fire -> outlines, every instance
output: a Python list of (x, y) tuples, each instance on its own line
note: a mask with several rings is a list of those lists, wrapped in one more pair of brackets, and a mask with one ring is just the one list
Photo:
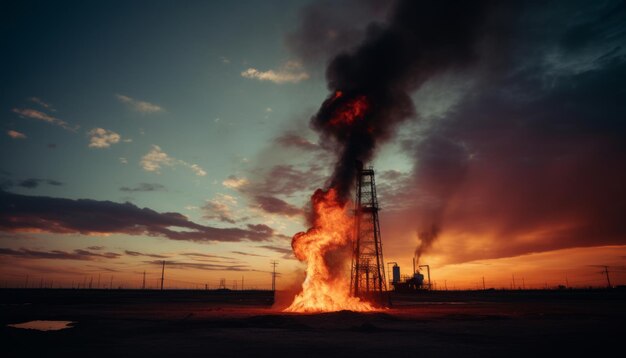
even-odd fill
[[(357, 120), (364, 118), (366, 112), (369, 108), (369, 104), (366, 97), (361, 95), (349, 100), (338, 108), (333, 115), (329, 122), (332, 125), (351, 125)], [(342, 91), (337, 91), (332, 100), (337, 100), (343, 96)]]
[(313, 227), (306, 232), (300, 232), (293, 237), (292, 245), (296, 258), (307, 263), (306, 278), (302, 286), (302, 291), (297, 295), (292, 303), (285, 311), (290, 312), (318, 312), (343, 310), (362, 311), (371, 311), (375, 309), (369, 304), (355, 297), (351, 297), (349, 293), (349, 284), (345, 275), (334, 275), (326, 259), (326, 255), (340, 250), (350, 244), (350, 237), (353, 226), (353, 221), (347, 212), (345, 203), (341, 203), (335, 189), (331, 188), (327, 192), (319, 189), (312, 196), (314, 215)]

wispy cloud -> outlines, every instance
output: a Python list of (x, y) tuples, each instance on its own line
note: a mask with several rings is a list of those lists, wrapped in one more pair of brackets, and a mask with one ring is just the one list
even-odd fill
[(133, 257), (142, 256), (156, 258), (168, 258), (168, 256), (156, 254), (144, 253), (135, 251), (125, 250), (125, 254), (129, 256), (135, 256)]
[(62, 127), (63, 128), (70, 131), (77, 131), (78, 126), (74, 127), (70, 127), (67, 122), (38, 110), (26, 108), (27, 109), (13, 108), (12, 111), (18, 115), (23, 118), (29, 118), (38, 120)]
[(162, 191), (166, 191), (166, 187), (162, 185), (157, 183), (139, 183), (137, 186), (133, 187), (128, 187), (124, 186), (119, 188), (120, 191), (127, 192), (143, 192)]
[(241, 73), (241, 76), (245, 78), (256, 79), (262, 81), (269, 81), (277, 84), (292, 83), (297, 83), (308, 79), (309, 75), (302, 69), (302, 65), (298, 62), (294, 61), (290, 61), (277, 70), (260, 71), (255, 68), (249, 68)]
[(39, 185), (43, 183), (54, 186), (61, 186), (64, 184), (63, 183), (55, 180), (49, 179), (31, 178), (27, 178), (29, 179), (25, 179), (18, 182), (17, 185), (24, 188), (31, 189), (38, 187)]
[(14, 139), (26, 139), (27, 137), (26, 135), (20, 132), (13, 130), (8, 130), (7, 133), (8, 136)]
[(120, 257), (120, 254), (111, 252), (101, 253), (96, 253), (91, 251), (79, 249), (69, 252), (59, 250), (43, 251), (33, 250), (22, 248), (18, 250), (7, 248), (0, 248), (0, 256), (8, 256), (20, 258), (37, 259), (53, 259), (76, 260), (92, 260), (101, 258), (110, 259), (115, 259)]
[(88, 146), (91, 148), (109, 148), (113, 144), (119, 143), (122, 137), (117, 133), (113, 131), (102, 128), (95, 128), (87, 133), (90, 138), (90, 142)]
[[(166, 261), (166, 265), (171, 268), (188, 269), (196, 269), (212, 271), (257, 271), (250, 268), (246, 265), (226, 265), (222, 264), (200, 263), (190, 262), (170, 261)], [(152, 261), (146, 261), (146, 263), (157, 265), (161, 265), (163, 261), (157, 260)]]
[(39, 105), (47, 110), (52, 112), (56, 112), (56, 109), (50, 104), (44, 101), (37, 97), (29, 97), (28, 100)]
[(148, 102), (135, 99), (125, 95), (120, 94), (116, 94), (116, 98), (123, 103), (127, 104), (131, 108), (136, 111), (145, 114), (149, 114), (161, 112), (165, 110), (159, 105)]
[(205, 204), (202, 208), (203, 214), (203, 218), (208, 219), (216, 219), (223, 222), (234, 223), (237, 221), (233, 213), (233, 209), (236, 207), (237, 203), (236, 199), (232, 196), (220, 193), (214, 198), (210, 200), (207, 200)]
[(16, 182), (12, 180), (5, 179), (0, 182), (0, 190), (10, 188), (16, 186), (23, 188), (30, 189), (38, 188), (37, 187), (42, 184), (46, 184), (54, 186), (60, 186), (65, 185), (61, 182), (56, 180), (51, 179), (31, 178), (26, 178), (28, 179), (23, 179)]
[(233, 175), (232, 175), (225, 179), (222, 183), (222, 185), (228, 188), (235, 189), (241, 188), (242, 187), (248, 184), (248, 180), (245, 178), (239, 178)]
[(165, 153), (158, 145), (152, 145), (152, 149), (147, 154), (143, 156), (140, 162), (141, 167), (146, 171), (159, 173), (162, 167), (171, 167), (177, 165), (181, 165), (193, 171), (198, 176), (206, 176), (207, 173), (198, 165), (174, 158)]
[(148, 153), (142, 157), (140, 164), (143, 169), (150, 172), (156, 172), (158, 173), (163, 166), (172, 166), (175, 164), (175, 160), (166, 153), (162, 151), (160, 147), (156, 145), (152, 145), (152, 149)]

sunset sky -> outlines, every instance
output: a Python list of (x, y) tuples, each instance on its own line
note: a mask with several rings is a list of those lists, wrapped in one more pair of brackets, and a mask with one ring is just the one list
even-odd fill
[[(265, 1), (226, 2), (82, 1), (7, 1), (0, 5), (0, 41), (4, 63), (0, 70), (0, 286), (76, 285), (100, 279), (100, 286), (139, 287), (145, 270), (148, 286), (156, 287), (163, 259), (166, 263), (166, 288), (217, 287), (223, 277), (229, 287), (270, 288), (271, 260), (278, 260), (278, 289), (296, 286), (303, 280), (303, 266), (291, 252), (291, 236), (306, 229), (311, 193), (327, 185), (338, 153), (308, 122), (329, 95), (326, 67), (338, 54), (355, 52), (363, 42), (390, 26), (395, 6), (372, 1)], [(408, 275), (416, 250), (421, 253), (420, 264), (429, 264), (438, 288), (477, 288), (484, 276), (488, 287), (517, 287), (606, 286), (603, 266), (608, 266), (613, 286), (626, 284), (626, 7), (623, 1), (559, 1), (541, 5), (477, 3), (475, 22), (469, 22), (451, 1), (445, 9), (420, 1), (421, 33), (410, 54), (413, 114), (391, 126), (389, 134), (381, 137), (371, 164), (376, 171), (385, 262), (397, 262)], [(447, 47), (438, 45), (461, 27), (470, 23), (473, 31)], [(382, 59), (395, 53), (378, 53)]]

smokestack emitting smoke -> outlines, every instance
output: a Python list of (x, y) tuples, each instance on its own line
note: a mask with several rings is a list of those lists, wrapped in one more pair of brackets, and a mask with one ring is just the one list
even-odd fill
[[(341, 53), (330, 62), (326, 74), (331, 93), (311, 120), (311, 126), (319, 133), (323, 142), (331, 145), (339, 155), (326, 191), (319, 190), (312, 196), (313, 210), (312, 227), (305, 233), (297, 233), (292, 240), (292, 246), (298, 259), (307, 263), (307, 277), (303, 284), (303, 290), (286, 311), (323, 311), (344, 309), (357, 310), (372, 310), (370, 306), (349, 295), (348, 285), (345, 279), (346, 253), (350, 243), (351, 221), (346, 211), (346, 204), (355, 179), (357, 162), (367, 162), (372, 159), (377, 145), (391, 137), (397, 124), (416, 115), (410, 94), (432, 76), (452, 67), (464, 65), (474, 58), (473, 39), (481, 17), (481, 5), (474, 2), (401, 0), (397, 3), (387, 25), (370, 24), (364, 42), (350, 53)], [(436, 230), (428, 237), (436, 238)]]
[(434, 222), (429, 229), (421, 231), (417, 233), (418, 243), (415, 251), (415, 255), (416, 265), (418, 265), (421, 257), (423, 253), (431, 247), (433, 243), (436, 239), (439, 233), (439, 228)]
[(387, 25), (369, 24), (364, 42), (350, 53), (341, 53), (330, 62), (326, 74), (330, 95), (323, 103), (317, 114), (311, 119), (311, 126), (319, 132), (323, 141), (332, 144), (339, 154), (329, 186), (337, 189), (341, 199), (346, 199), (354, 182), (357, 161), (366, 162), (372, 158), (377, 145), (391, 137), (397, 124), (416, 115), (410, 94), (432, 76), (451, 68), (465, 65), (474, 58), (474, 39), (478, 30), (484, 7), (482, 2), (450, 1), (425, 1), (404, 0), (398, 1)]

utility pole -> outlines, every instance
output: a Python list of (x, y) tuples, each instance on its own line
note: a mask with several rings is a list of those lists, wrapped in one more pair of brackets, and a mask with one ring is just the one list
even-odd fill
[(612, 287), (609, 276), (608, 266), (604, 266), (604, 272), (602, 272), (606, 275), (607, 283), (608, 286), (607, 286), (609, 289), (612, 288)]
[(99, 290), (101, 286), (100, 285), (101, 274), (98, 275), (97, 287)]
[(163, 260), (162, 263), (162, 273), (160, 285), (160, 289), (163, 290), (164, 280), (164, 272), (165, 264), (165, 260)]
[(525, 289), (525, 280), (523, 276), (522, 281), (522, 289), (526, 290)]
[(272, 291), (275, 291), (276, 286), (275, 285), (276, 271), (276, 267), (278, 263), (276, 260), (272, 260), (271, 263), (272, 267), (273, 265), (272, 280)]
[(566, 287), (569, 288), (568, 276), (567, 274), (565, 275)]
[(113, 275), (111, 275), (110, 280), (110, 289), (112, 289)]
[(485, 281), (484, 275), (482, 278), (483, 290), (486, 290)]
[(513, 289), (514, 289), (518, 288), (516, 287), (514, 274), (512, 274), (512, 281)]
[(244, 288), (244, 277), (242, 274), (241, 283), (241, 289), (243, 292)]
[(89, 287), (89, 289), (92, 289), (93, 277), (92, 275), (90, 278)]
[(25, 288), (28, 288), (29, 275), (26, 275)]
[(144, 269), (143, 275), (142, 290), (145, 290), (146, 276), (146, 272)]

